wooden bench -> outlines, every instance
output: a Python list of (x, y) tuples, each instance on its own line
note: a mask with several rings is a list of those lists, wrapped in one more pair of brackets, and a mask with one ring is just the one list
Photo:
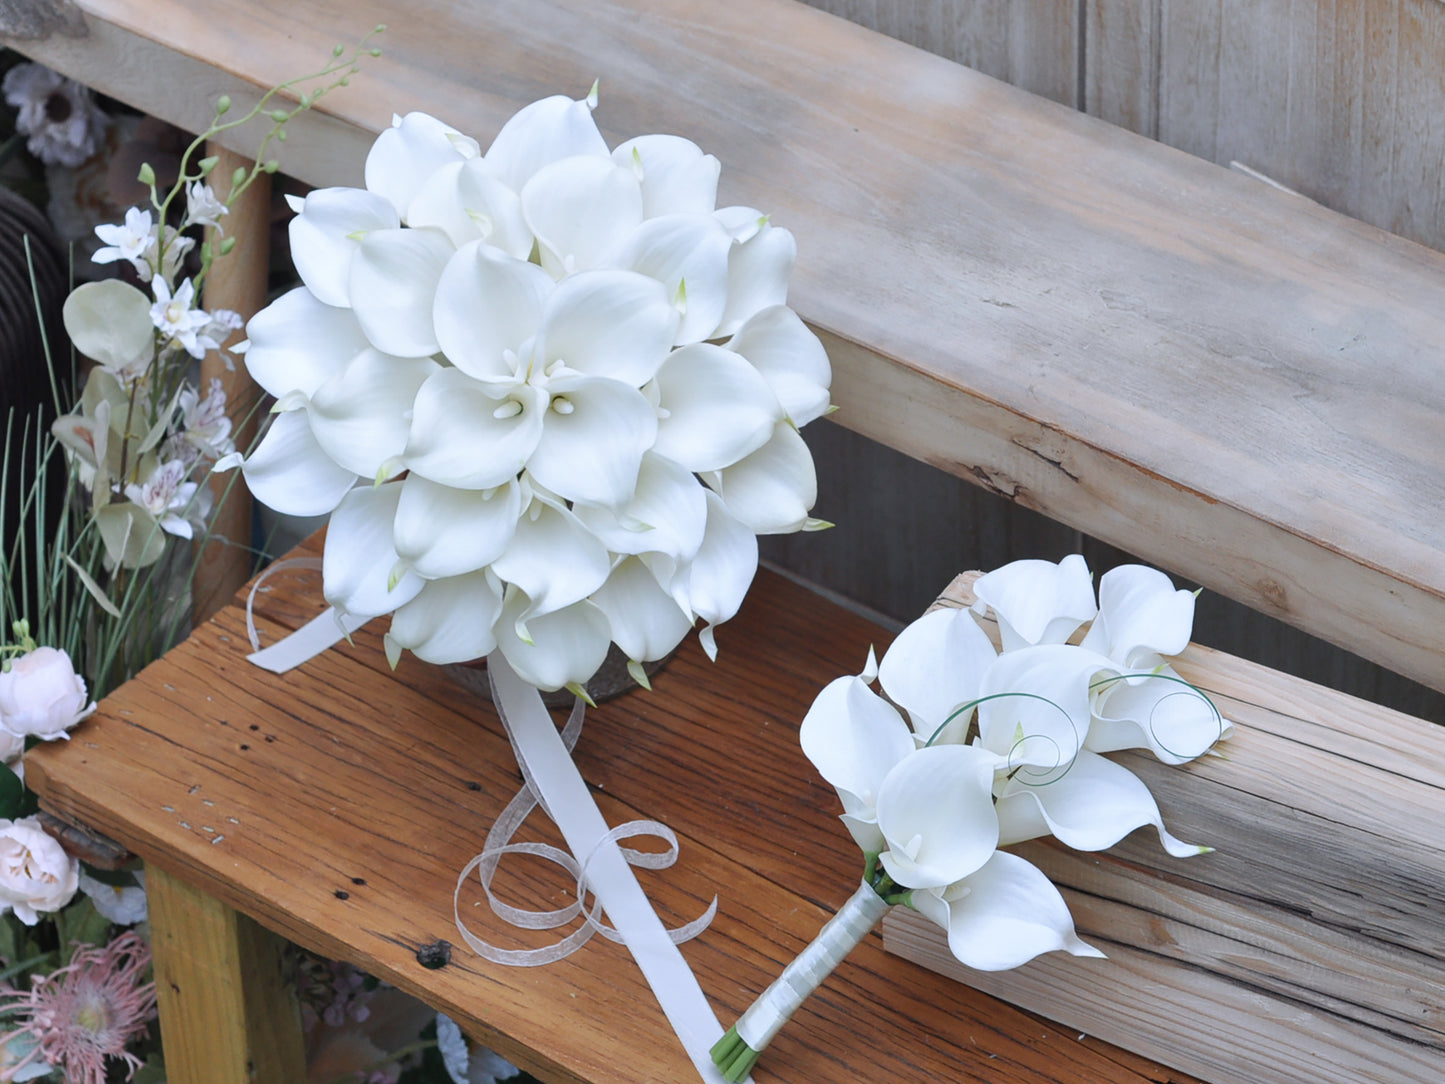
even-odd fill
[[(10, 43), (156, 116), (197, 129), (222, 91), (238, 99), (317, 64), (330, 46), (389, 20), (388, 53), (293, 132), (282, 168), (314, 184), (357, 183), (366, 145), (393, 112), (427, 108), (483, 139), (522, 103), (602, 83), (600, 122), (611, 140), (652, 130), (685, 133), (723, 161), (723, 200), (759, 206), (798, 235), (801, 257), (791, 301), (829, 343), (840, 422), (1430, 684), (1445, 688), (1445, 474), (1444, 257), (785, 0), (455, 4), (263, 0), (238, 8), (213, 0), (84, 0), (90, 33)], [(159, 915), (207, 915), (217, 929), (256, 933), (231, 907), (304, 944), (350, 958), (426, 998), (549, 1079), (680, 1080), (679, 1059), (628, 967), (564, 964), (540, 973), (417, 972), (416, 945), (447, 935), (448, 860), (469, 857), (511, 774), (509, 753), (440, 675), (411, 668), (385, 678), (367, 638), (275, 683), (245, 665), (232, 611), (119, 695), (74, 743), (38, 755), (32, 779), (49, 807), (111, 833), (155, 864)], [(791, 731), (819, 683), (858, 667), (872, 629), (768, 577), (712, 670), (689, 647), (657, 692), (598, 712), (592, 739), (633, 735), (605, 758), (582, 748), (580, 762), (614, 820), (627, 808), (666, 820), (699, 845), (699, 861), (657, 890), (662, 908), (687, 916), (716, 883), (726, 898), (717, 928), (686, 952), (723, 1013), (739, 1008), (816, 927), (856, 860)], [(905, 1081), (970, 1072), (998, 1081), (1179, 1079), (997, 1005), (876, 956), (871, 941), (767, 1059), (778, 1080), (829, 1080), (886, 1064)], [(197, 989), (234, 994), (240, 1022), (246, 986), (214, 982), (217, 965), (192, 940), (176, 941), (168, 968), (193, 951), (199, 970), (168, 997), (171, 1020), (206, 1011)], [(198, 814), (222, 805), (247, 831), (236, 836)], [(626, 1006), (625, 1032), (604, 1036), (603, 1004)], [(276, 594), (267, 616), (286, 626), (301, 599)], [(737, 749), (756, 750), (749, 783), (732, 786)], [(1329, 695), (1286, 682), (1287, 694), (1335, 711)], [(906, 975), (904, 994), (880, 996), (877, 976)], [(300, 833), (332, 860), (318, 864), (294, 850)], [(608, 1061), (618, 1053), (663, 1061), (643, 1070)], [(346, 794), (375, 796), (368, 810), (347, 807)], [(798, 859), (777, 845), (796, 831)]]

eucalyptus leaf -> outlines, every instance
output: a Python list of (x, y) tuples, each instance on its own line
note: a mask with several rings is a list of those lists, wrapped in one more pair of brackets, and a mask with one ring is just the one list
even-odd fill
[(118, 502), (105, 505), (96, 512), (95, 519), (111, 563), (126, 568), (146, 567), (158, 561), (165, 551), (165, 536), (155, 519), (147, 510), (131, 502)]

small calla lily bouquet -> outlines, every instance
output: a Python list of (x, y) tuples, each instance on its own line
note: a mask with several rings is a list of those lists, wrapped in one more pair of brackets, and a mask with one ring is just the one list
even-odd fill
[(796, 251), (792, 235), (749, 207), (716, 207), (719, 161), (682, 137), (646, 134), (609, 149), (592, 118), (596, 91), (586, 100), (551, 97), (523, 108), (502, 127), (488, 149), (430, 115), (410, 113), (380, 135), (365, 162), (365, 188), (320, 189), (293, 203), (292, 252), (303, 283), (250, 321), (247, 368), (277, 403), (270, 431), (242, 467), (254, 495), (280, 512), (331, 516), (322, 567), (327, 602), (350, 618), (392, 614), (386, 642), (393, 664), (404, 648), (430, 663), (459, 663), (499, 651), (525, 680), (541, 689), (582, 689), (615, 641), (644, 685), (643, 662), (665, 657), (701, 618), (703, 646), (714, 653), (712, 627), (735, 614), (756, 570), (756, 535), (822, 527), (809, 514), (817, 490), (812, 458), (797, 429), (829, 409), (830, 368), (821, 343), (784, 301)]
[[(1146, 784), (1104, 753), (1146, 748), (1167, 764), (1180, 764), (1202, 755), (1232, 730), (1207, 697), (1181, 679), (1166, 661), (1189, 643), (1195, 598), (1157, 571), (1137, 565), (1116, 568), (1101, 577), (1096, 605), (1091, 573), (1079, 555), (1058, 563), (1019, 561), (978, 578), (973, 609), (940, 609), (903, 629), (880, 663), (825, 686), (800, 726), (802, 749), (843, 801), (843, 821), (866, 856), (862, 885), (821, 934), (739, 1020), (712, 1052), (728, 1081), (741, 1080), (799, 1004), (894, 904), (912, 907), (947, 931), (949, 948), (963, 964), (983, 971), (1014, 968), (1047, 951), (1102, 956), (1079, 939), (1061, 893), (1038, 868), (1000, 847), (1048, 835), (1080, 851), (1107, 849), (1138, 827), (1152, 826), (1169, 854), (1183, 858), (1209, 851), (1169, 835)], [(978, 618), (990, 614), (996, 619), (1003, 650), (996, 648)]]

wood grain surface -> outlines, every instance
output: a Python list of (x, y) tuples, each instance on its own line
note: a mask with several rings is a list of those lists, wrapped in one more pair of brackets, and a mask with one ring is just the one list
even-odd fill
[[(939, 930), (899, 909), (884, 920), (888, 948), (1057, 1020), (1223, 1084), (1435, 1084), (1445, 1076), (1445, 953), (1438, 940), (1438, 916), (1445, 903), (1445, 850), (1436, 827), (1445, 801), (1445, 732), (1436, 726), (1305, 683), (1221, 653), (1192, 645), (1177, 662), (1180, 674), (1207, 692), (1238, 731), (1215, 756), (1175, 769), (1134, 753), (1118, 758), (1149, 784), (1173, 833), (1218, 850), (1184, 862), (1167, 856), (1149, 832), (1137, 832), (1109, 852), (1093, 855), (1038, 841), (1016, 848), (1061, 885), (1082, 937), (1107, 952), (1111, 965), (1096, 968), (1059, 956), (1044, 957), (1012, 973), (969, 972), (954, 961)], [(972, 601), (969, 579), (961, 576), (944, 596), (953, 605)]]
[[(185, 882), (313, 950), (344, 958), (426, 1000), (545, 1081), (679, 1084), (693, 1072), (623, 947), (596, 939), (570, 959), (544, 968), (511, 969), (484, 962), (459, 943), (450, 912), (455, 877), (519, 782), (514, 760), (492, 712), (439, 670), (407, 659), (391, 674), (374, 628), (280, 678), (249, 665), (242, 615), (232, 606), (107, 701), (69, 742), (32, 753), (27, 776), (47, 808), (102, 830)], [(640, 876), (666, 922), (690, 919), (718, 894), (720, 913), (708, 932), (682, 949), (722, 1019), (733, 1019), (807, 942), (855, 886), (862, 858), (836, 818), (836, 799), (800, 753), (796, 726), (823, 683), (862, 666), (870, 642), (885, 646), (885, 631), (785, 580), (763, 573), (738, 619), (719, 630), (720, 660), (714, 665), (689, 641), (649, 694), (631, 693), (589, 714), (576, 760), (610, 823), (641, 816), (662, 820), (684, 839), (676, 868)], [(991, 1084), (1132, 1084), (1189, 1078), (1027, 1014), (885, 953), (876, 932), (842, 966), (769, 1049), (755, 1079), (800, 1084), (857, 1079), (985, 1081)], [(258, 596), (259, 622), (267, 642), (319, 609), (316, 573), (278, 575)], [(569, 894), (561, 877), (524, 862), (503, 871), (497, 887), (511, 903), (557, 907)], [(526, 947), (536, 939), (483, 920), (470, 888), (461, 900), (476, 932), (508, 947)], [(416, 950), (442, 939), (458, 945), (439, 971), (420, 966)], [(547, 841), (553, 835), (535, 814), (523, 835)]]
[(600, 123), (609, 139), (651, 130), (685, 132), (723, 160), (723, 199), (759, 206), (797, 234), (801, 254), (791, 299), (833, 349), (840, 423), (1439, 688), (1445, 602), (1445, 374), (1437, 360), (1445, 335), (1445, 257), (789, 0), (703, 5), (685, 0), (632, 0), (408, 4), (371, 0), (223, 5), (217, 0), (87, 0), (91, 36), (17, 43), (28, 52), (101, 81), (101, 89), (183, 123), (219, 92), (289, 78), (375, 22), (392, 21), (386, 54), (291, 139), (283, 166), (316, 183), (355, 183), (370, 132), (411, 108), (429, 109), (485, 140), (520, 104), (562, 89), (579, 94), (601, 78)]

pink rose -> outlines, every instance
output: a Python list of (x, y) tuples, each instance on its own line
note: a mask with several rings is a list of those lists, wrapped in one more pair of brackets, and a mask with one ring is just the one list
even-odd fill
[(39, 647), (15, 660), (7, 672), (0, 672), (0, 727), (21, 738), (32, 735), (47, 740), (67, 737), (66, 731), (95, 710), (96, 704), (88, 701), (85, 681), (76, 673), (67, 652), (49, 647)]
[(58, 843), (40, 828), (38, 818), (32, 816), (18, 820), (0, 819), (0, 914), (13, 909), (16, 916), (27, 925), (35, 925), (41, 912), (48, 913), (61, 909), (71, 900), (78, 887), (78, 861), (67, 855)]

